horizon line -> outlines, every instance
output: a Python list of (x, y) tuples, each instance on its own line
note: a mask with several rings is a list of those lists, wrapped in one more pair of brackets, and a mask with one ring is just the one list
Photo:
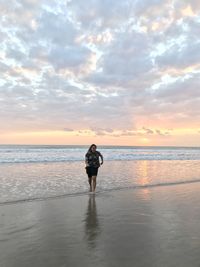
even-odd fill
[[(173, 147), (171, 148), (175, 147), (190, 148), (200, 148), (200, 146), (190, 146), (174, 145), (142, 145), (108, 145), (98, 144), (97, 147), (129, 147)], [(89, 146), (92, 144), (0, 144), (0, 146), (32, 146)]]

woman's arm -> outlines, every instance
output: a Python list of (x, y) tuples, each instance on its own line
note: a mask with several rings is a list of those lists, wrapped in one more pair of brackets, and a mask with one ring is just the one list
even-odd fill
[(101, 163), (100, 163), (102, 166), (103, 162), (103, 156), (99, 151), (99, 155), (101, 159)]
[(88, 155), (86, 153), (85, 158), (85, 162), (87, 168), (89, 165), (88, 159)]

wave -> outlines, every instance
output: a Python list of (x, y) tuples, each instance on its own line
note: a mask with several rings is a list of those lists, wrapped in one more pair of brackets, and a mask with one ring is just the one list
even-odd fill
[(3, 163), (45, 163), (62, 162), (67, 162), (84, 161), (84, 159), (0, 159), (0, 164)]
[[(104, 157), (105, 162), (106, 161), (126, 161), (147, 160), (195, 160), (200, 160), (200, 154), (198, 155), (189, 155), (185, 154), (177, 155), (141, 155), (137, 154), (139, 155), (120, 155)], [(84, 160), (84, 156), (79, 158), (80, 157), (68, 158), (70, 157), (64, 158), (36, 158), (38, 157), (32, 158), (0, 158), (0, 164), (7, 163), (39, 163), (68, 162), (83, 162)]]
[[(179, 181), (159, 183), (143, 185), (135, 185), (131, 186), (117, 187), (109, 189), (103, 189), (96, 192), (97, 194), (101, 194), (115, 191), (130, 190), (137, 189), (141, 189), (157, 187), (171, 186), (188, 184), (199, 183), (200, 181), (200, 179), (192, 179), (194, 180), (189, 180)], [(36, 201), (44, 201), (54, 199), (58, 199), (68, 197), (74, 197), (87, 195), (90, 192), (86, 191), (81, 191), (83, 192), (66, 193), (66, 194), (48, 196), (44, 197), (40, 197), (28, 198), (23, 199), (11, 200), (1, 201), (0, 203), (1, 207), (3, 205), (9, 205), (23, 203), (31, 202)]]
[[(4, 147), (0, 146), (0, 163), (36, 163), (61, 162), (84, 161), (86, 151), (86, 147), (60, 147), (50, 146), (40, 147), (24, 146)], [(100, 149), (106, 161), (119, 160), (119, 161), (128, 160), (126, 161), (135, 160), (200, 160), (200, 148), (165, 148), (156, 148), (151, 147), (147, 148), (143, 147), (138, 148), (138, 147), (131, 148), (123, 147), (112, 147), (108, 148), (104, 148)]]

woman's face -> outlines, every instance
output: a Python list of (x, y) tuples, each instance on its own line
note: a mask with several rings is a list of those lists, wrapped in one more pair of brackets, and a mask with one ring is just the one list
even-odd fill
[(96, 150), (96, 146), (92, 146), (91, 149), (92, 152), (95, 152)]

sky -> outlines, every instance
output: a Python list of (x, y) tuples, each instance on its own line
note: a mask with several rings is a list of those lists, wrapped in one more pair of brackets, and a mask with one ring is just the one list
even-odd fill
[(0, 144), (74, 144), (123, 145), (162, 146), (200, 146), (200, 4), (199, 0), (86, 0), (0, 0)]

